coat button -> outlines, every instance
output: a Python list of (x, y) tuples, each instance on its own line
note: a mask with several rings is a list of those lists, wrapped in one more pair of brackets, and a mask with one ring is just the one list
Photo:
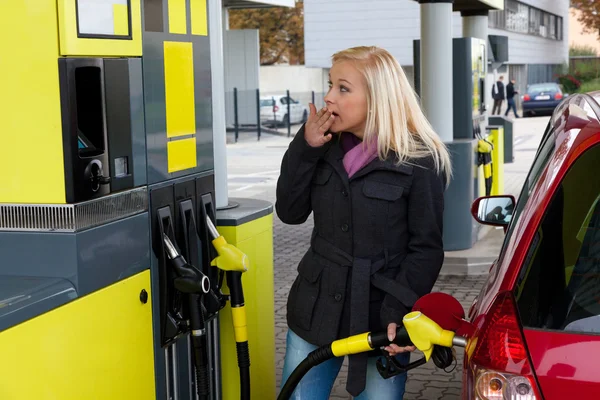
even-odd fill
[(342, 195), (345, 197), (349, 196), (348, 195), (348, 193), (346, 189), (343, 189), (342, 191)]
[(348, 224), (344, 224), (341, 226), (341, 230), (344, 232), (348, 232), (349, 228)]
[(342, 295), (338, 293), (339, 294), (337, 294), (334, 296), (335, 300), (339, 302), (340, 300), (341, 302), (342, 296)]

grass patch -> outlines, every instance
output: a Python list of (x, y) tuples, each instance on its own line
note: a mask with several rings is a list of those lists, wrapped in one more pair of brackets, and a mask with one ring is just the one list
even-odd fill
[(577, 91), (577, 93), (586, 93), (600, 90), (600, 78), (598, 79), (594, 79), (590, 81), (584, 82)]

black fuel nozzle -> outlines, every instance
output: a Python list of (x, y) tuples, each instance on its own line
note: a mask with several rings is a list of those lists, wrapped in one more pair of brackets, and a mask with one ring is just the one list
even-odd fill
[(207, 294), (210, 290), (210, 279), (205, 275), (196, 267), (186, 262), (184, 258), (177, 250), (167, 235), (165, 233), (163, 237), (167, 251), (167, 256), (170, 260), (176, 274), (174, 281), (174, 285), (177, 290), (186, 294)]

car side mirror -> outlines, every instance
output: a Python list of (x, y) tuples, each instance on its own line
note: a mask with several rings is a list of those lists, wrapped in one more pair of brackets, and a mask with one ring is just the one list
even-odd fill
[(471, 213), (475, 220), (480, 223), (486, 225), (507, 227), (512, 219), (513, 212), (516, 202), (514, 196), (510, 195), (502, 195), (500, 196), (486, 196), (476, 199), (473, 203), (471, 209)]

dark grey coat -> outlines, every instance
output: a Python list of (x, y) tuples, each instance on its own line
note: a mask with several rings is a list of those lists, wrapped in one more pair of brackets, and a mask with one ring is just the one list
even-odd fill
[(305, 142), (303, 127), (291, 143), (283, 159), (277, 190), (276, 212), (280, 219), (286, 224), (302, 224), (313, 212), (314, 226), (310, 247), (298, 266), (298, 276), (292, 286), (287, 303), (287, 321), (290, 328), (307, 342), (320, 346), (347, 335), (386, 328), (390, 322), (401, 323), (403, 315), (408, 312), (418, 298), (430, 292), (438, 276), (443, 260), (442, 229), (445, 181), (443, 176), (435, 173), (432, 158), (417, 160), (409, 164), (396, 165), (393, 160), (374, 160), (349, 179), (342, 162), (344, 154), (337, 136), (321, 148), (312, 148)]

